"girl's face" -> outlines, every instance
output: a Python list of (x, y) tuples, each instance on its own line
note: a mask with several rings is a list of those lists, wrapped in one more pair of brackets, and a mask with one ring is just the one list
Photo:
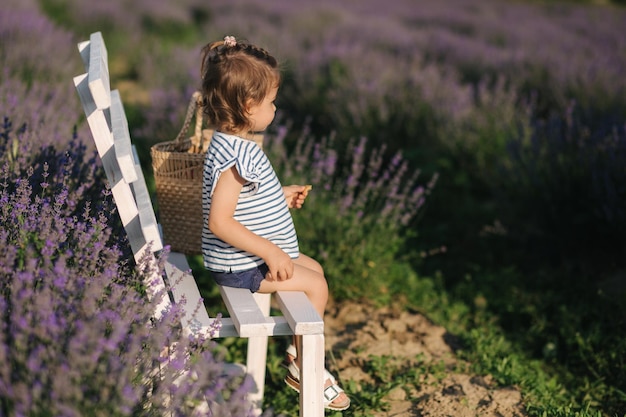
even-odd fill
[(273, 120), (275, 116), (276, 107), (274, 103), (278, 91), (278, 87), (273, 87), (265, 97), (261, 103), (257, 105), (251, 105), (248, 110), (250, 122), (251, 122), (251, 131), (256, 132), (260, 132), (265, 130)]

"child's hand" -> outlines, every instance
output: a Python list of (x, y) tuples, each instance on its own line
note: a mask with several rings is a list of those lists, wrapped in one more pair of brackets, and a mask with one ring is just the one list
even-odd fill
[(287, 204), (289, 208), (301, 208), (304, 203), (309, 191), (312, 189), (312, 185), (291, 185), (283, 187), (283, 190)]
[(292, 260), (289, 255), (277, 247), (278, 250), (270, 257), (265, 260), (269, 270), (265, 278), (269, 281), (283, 281), (292, 278), (294, 270), (294, 265)]

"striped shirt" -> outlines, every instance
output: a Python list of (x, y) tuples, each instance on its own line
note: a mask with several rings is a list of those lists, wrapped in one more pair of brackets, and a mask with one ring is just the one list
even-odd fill
[(213, 136), (206, 155), (203, 173), (203, 189), (202, 193), (203, 211), (202, 253), (205, 267), (210, 271), (223, 272), (233, 272), (251, 269), (263, 263), (263, 259), (249, 252), (238, 249), (216, 237), (208, 228), (208, 217), (210, 210), (213, 192), (222, 172), (235, 166), (239, 174), (246, 182), (242, 187), (233, 218), (254, 233), (271, 241), (293, 258), (297, 258), (299, 254), (298, 241), (292, 218), (283, 193), (282, 186), (268, 158), (259, 146), (253, 141), (216, 131)]

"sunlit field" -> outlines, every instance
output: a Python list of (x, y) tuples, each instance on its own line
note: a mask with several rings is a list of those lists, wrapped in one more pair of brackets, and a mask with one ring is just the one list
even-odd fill
[[(164, 387), (147, 386), (143, 375), (173, 332), (174, 315), (150, 330), (133, 323), (150, 321), (150, 311), (111, 197), (71, 78), (85, 71), (75, 44), (100, 30), (108, 47), (112, 88), (120, 89), (134, 140), (151, 187), (150, 145), (173, 139), (180, 130), (189, 98), (199, 86), (200, 48), (208, 42), (232, 35), (265, 47), (281, 61), (283, 76), (276, 119), (266, 134), (265, 147), (284, 183), (312, 183), (314, 189), (303, 210), (294, 213), (302, 250), (324, 264), (334, 303), (359, 302), (375, 308), (386, 306), (420, 312), (455, 335), (461, 344), (455, 354), (469, 363), (474, 374), (492, 376), (498, 385), (520, 388), (528, 416), (626, 416), (626, 58), (626, 8), (618, 2), (556, 2), (484, 0), (414, 1), (161, 0), (84, 2), (79, 0), (8, 1), (0, 10), (0, 118), (0, 274), (2, 326), (0, 333), (0, 416), (155, 415)], [(199, 372), (207, 378), (180, 390), (167, 406), (172, 415), (185, 415), (197, 392), (218, 396), (220, 387), (228, 386), (230, 410), (239, 416), (246, 388), (237, 377), (220, 374), (224, 360), (239, 360), (241, 342), (220, 342), (221, 349), (206, 341), (197, 350)], [(283, 415), (297, 415), (297, 400), (282, 394), (285, 385), (268, 381), (267, 405)], [(218, 293), (196, 257), (190, 259), (213, 316), (223, 310)], [(367, 416), (384, 409), (384, 404), (356, 405), (342, 415)], [(270, 362), (280, 361), (280, 346), (272, 342)]]

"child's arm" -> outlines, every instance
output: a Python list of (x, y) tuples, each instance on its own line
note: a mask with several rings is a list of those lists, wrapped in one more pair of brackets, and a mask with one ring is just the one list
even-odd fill
[(208, 223), (209, 228), (217, 237), (235, 247), (255, 254), (263, 259), (269, 268), (268, 279), (282, 281), (292, 277), (294, 268), (291, 258), (281, 249), (276, 245), (268, 240), (257, 235), (235, 220), (233, 216), (236, 208), (239, 194), (245, 182), (234, 166), (221, 174), (214, 189)]

